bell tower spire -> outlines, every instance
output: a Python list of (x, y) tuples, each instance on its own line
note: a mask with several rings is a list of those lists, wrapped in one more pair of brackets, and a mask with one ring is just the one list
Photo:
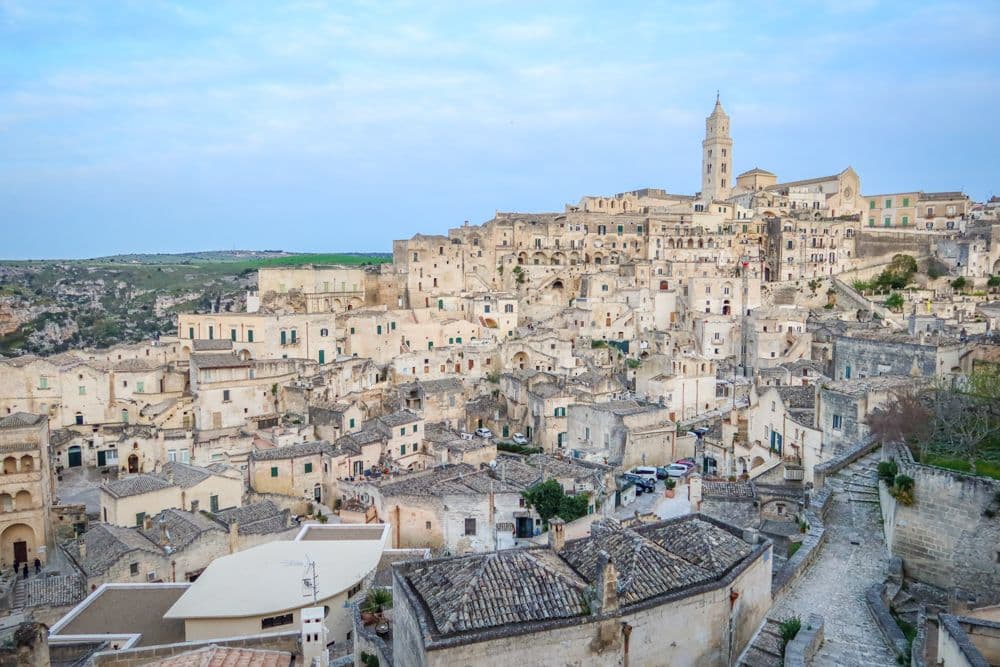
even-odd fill
[(729, 118), (722, 106), (718, 90), (714, 110), (706, 119), (706, 127), (705, 138), (703, 142), (702, 181), (701, 199), (706, 203), (716, 200), (725, 200), (731, 195), (732, 159), (733, 142), (729, 134)]

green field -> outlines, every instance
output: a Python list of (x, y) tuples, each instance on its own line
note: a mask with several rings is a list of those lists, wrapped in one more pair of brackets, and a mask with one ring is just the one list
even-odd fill
[(353, 253), (316, 253), (314, 254), (300, 254), (240, 262), (254, 268), (282, 266), (324, 265), (359, 265), (388, 263), (392, 261), (392, 255), (388, 253), (357, 254)]

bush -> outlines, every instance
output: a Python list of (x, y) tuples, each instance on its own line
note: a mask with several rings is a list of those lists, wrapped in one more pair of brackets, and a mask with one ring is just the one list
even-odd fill
[(802, 543), (800, 542), (793, 542), (789, 545), (787, 557), (790, 559), (801, 547)]
[(523, 455), (529, 455), (543, 452), (542, 448), (538, 447), (525, 446), (510, 442), (501, 441), (497, 443), (497, 450), (512, 453)]
[(779, 631), (784, 645), (790, 641), (795, 638), (801, 628), (801, 618), (794, 616), (784, 620), (779, 623)]
[(365, 652), (361, 652), (360, 657), (361, 664), (365, 667), (379, 667), (380, 663), (379, 659), (376, 655)]
[(1000, 287), (1000, 276), (993, 276), (991, 275), (988, 279), (987, 283), (987, 287), (992, 288)]
[(956, 290), (962, 290), (966, 288), (968, 284), (967, 278), (960, 276), (951, 282), (951, 287)]
[(877, 473), (880, 480), (883, 480), (890, 484), (892, 483), (898, 473), (898, 466), (895, 460), (889, 460), (887, 461), (883, 461), (878, 464)]
[(631, 369), (635, 369), (639, 367), (641, 362), (637, 359), (626, 359), (626, 365)]
[(914, 480), (908, 476), (900, 474), (896, 476), (893, 485), (888, 492), (902, 505), (909, 506), (913, 504), (914, 500)]
[(900, 310), (904, 304), (904, 300), (901, 294), (897, 292), (893, 292), (886, 300), (884, 305), (888, 308), (894, 311)]
[(592, 349), (607, 348), (607, 342), (603, 340), (592, 340), (591, 345)]
[(668, 477), (665, 481), (665, 488), (668, 489), (674, 489), (676, 486), (676, 480), (673, 479)]
[(371, 588), (368, 592), (364, 601), (361, 606), (361, 610), (368, 613), (378, 614), (392, 607), (393, 600), (391, 590), (387, 588)]

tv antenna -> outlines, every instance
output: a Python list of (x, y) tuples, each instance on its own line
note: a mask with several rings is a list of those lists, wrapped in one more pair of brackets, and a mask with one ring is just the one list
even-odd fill
[(318, 578), (315, 561), (311, 559), (307, 554), (304, 561), (282, 561), (282, 565), (293, 566), (299, 566), (304, 568), (301, 579), (303, 590), (303, 597), (312, 597), (313, 603), (317, 605), (318, 599)]

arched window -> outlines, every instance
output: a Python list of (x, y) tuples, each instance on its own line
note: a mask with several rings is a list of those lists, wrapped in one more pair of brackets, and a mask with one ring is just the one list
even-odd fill
[(320, 336), (323, 337), (327, 337), (329, 333), (327, 328), (321, 328), (320, 331)]

